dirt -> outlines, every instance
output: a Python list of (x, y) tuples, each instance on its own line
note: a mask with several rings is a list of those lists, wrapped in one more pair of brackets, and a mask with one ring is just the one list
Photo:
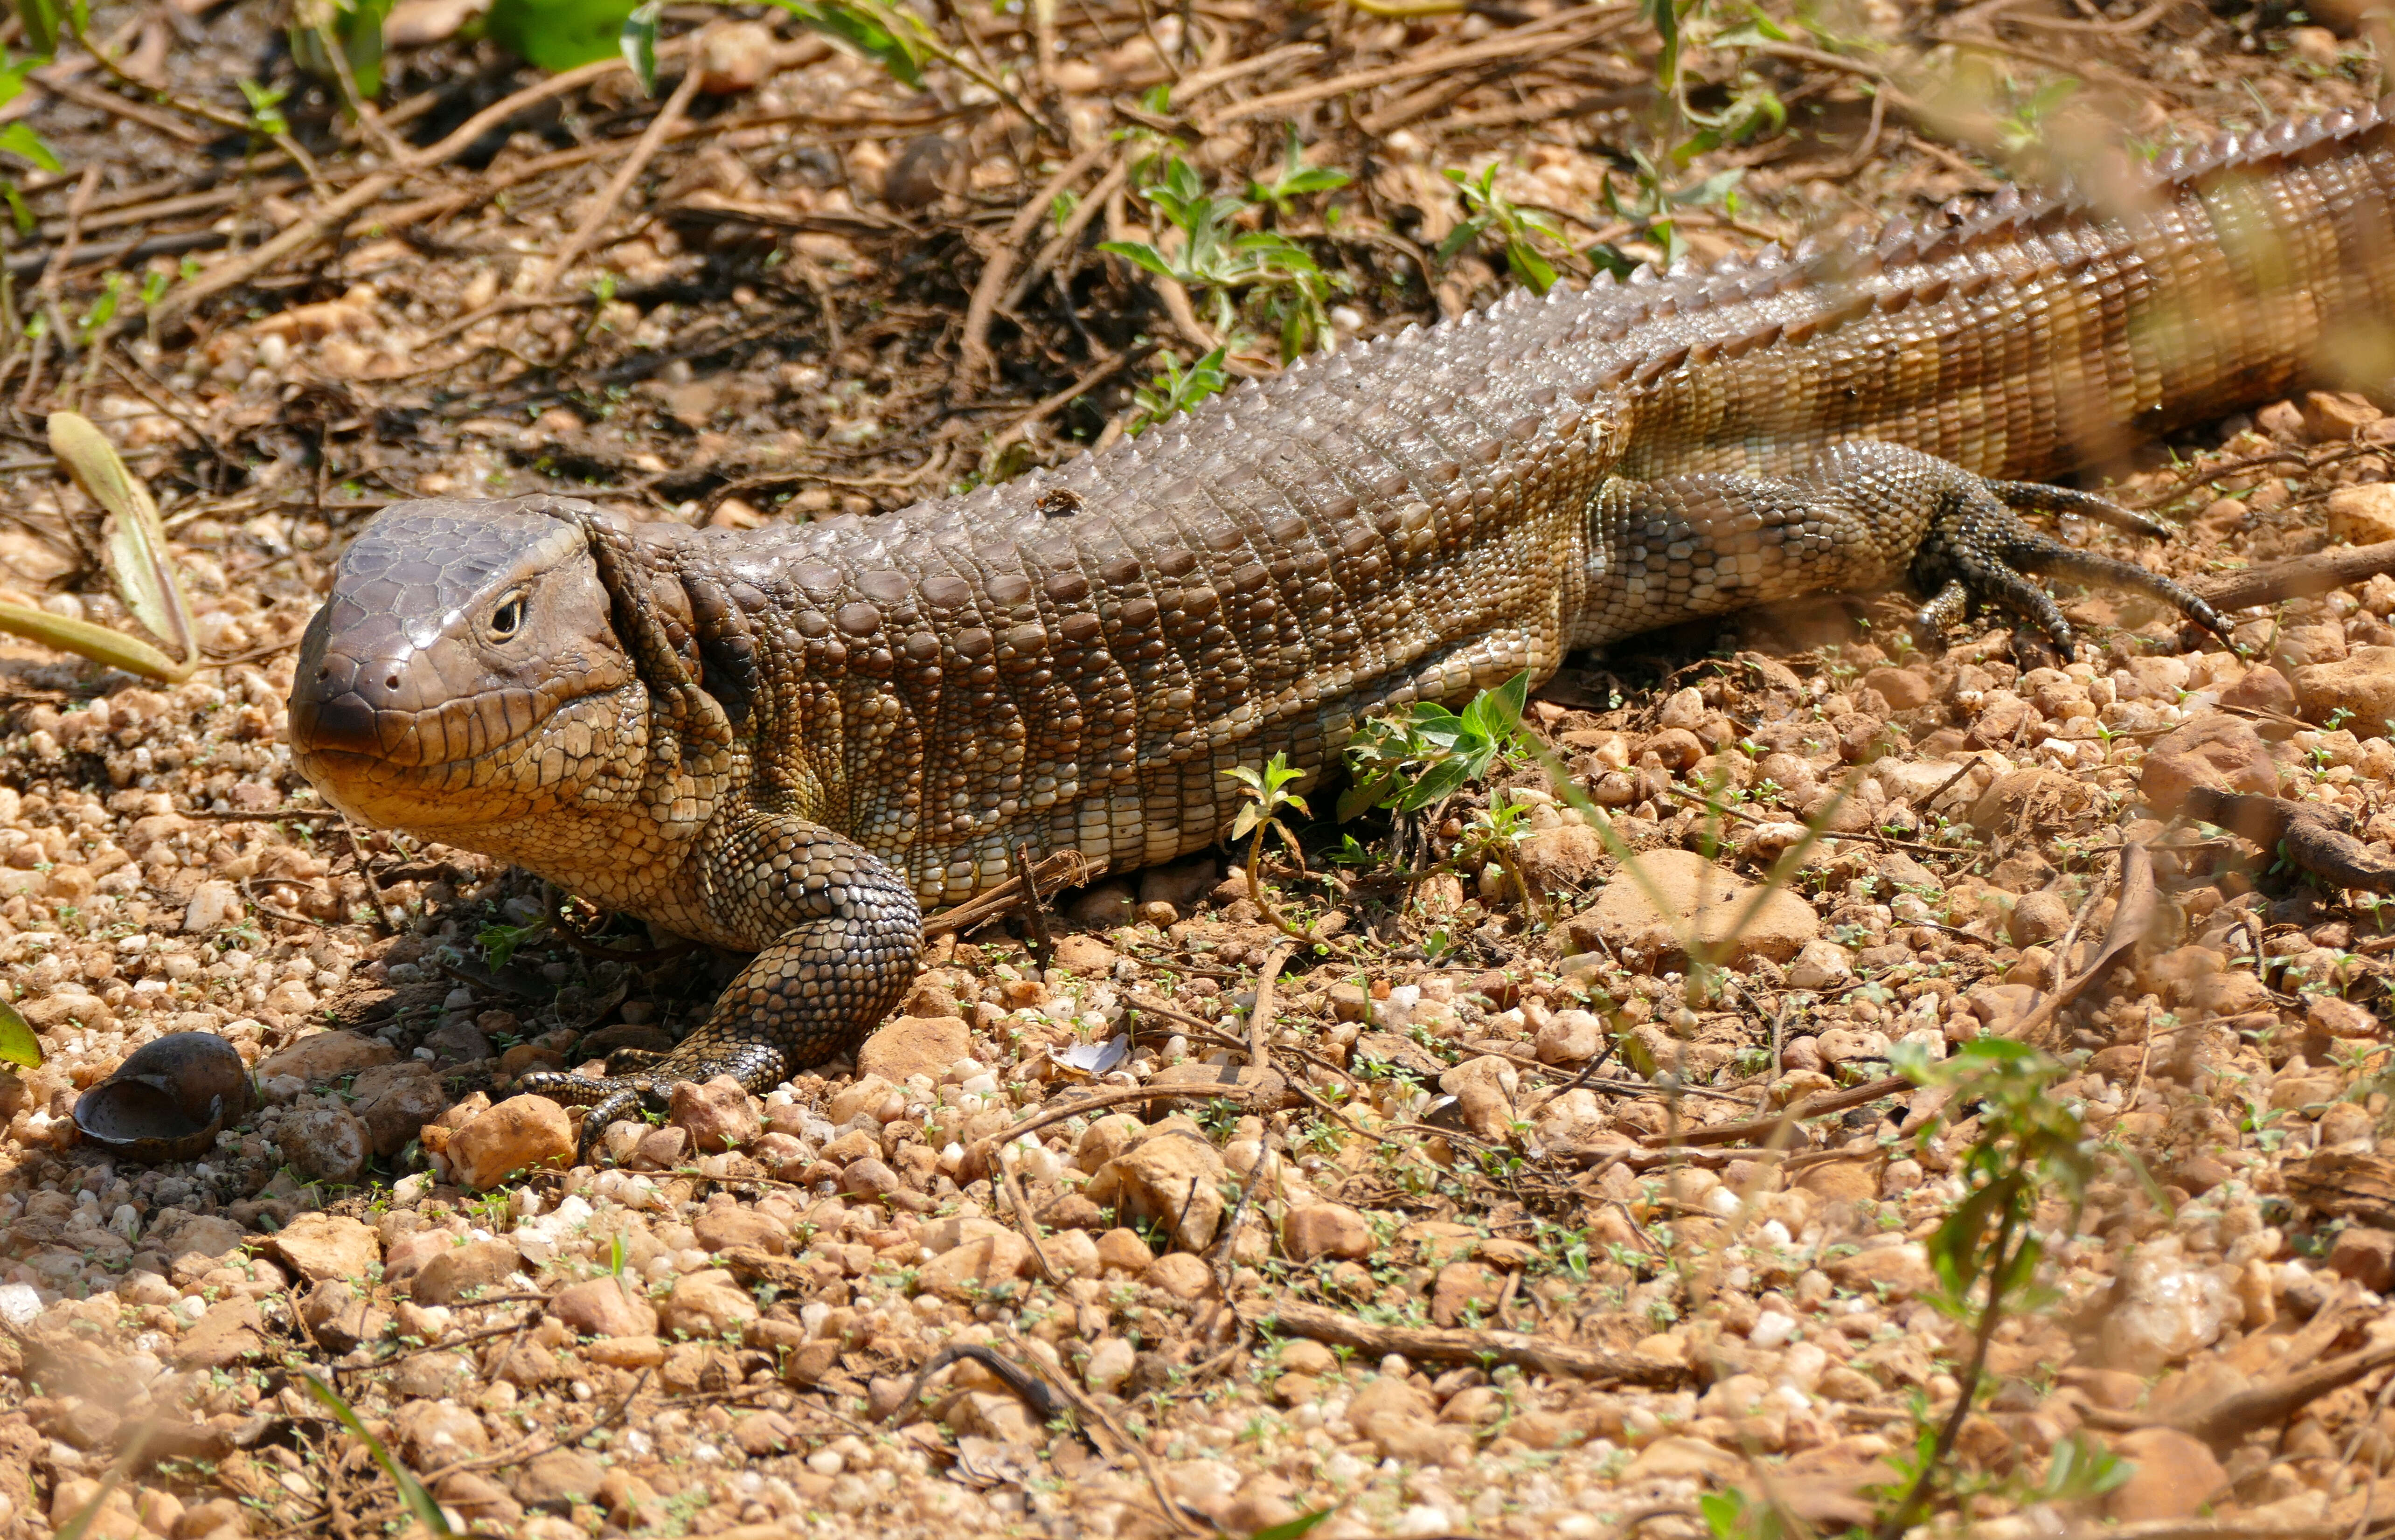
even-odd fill
[[(1930, 1252), (1961, 1201), (1986, 1114), (1886, 1079), (1896, 1060), (2024, 1032), (2091, 1143), (2085, 1193), (2046, 1192), (2038, 1293), (2011, 1302), (1924, 1525), (2009, 1538), (2143, 1521), (2180, 1533), (2375, 1533), (2395, 1515), (2385, 1294), (2395, 1283), (2383, 903), (2171, 812), (2189, 786), (2280, 793), (2334, 812), (2384, 866), (2395, 753), (2370, 677), (2395, 640), (2395, 579), (2237, 613), (2242, 658), (2134, 600), (2066, 590), (2085, 662), (1981, 624), (1929, 657), (1906, 643), (1904, 596), (1830, 597), (1576, 657), (1527, 715), (1585, 803), (1523, 761), (1414, 822), (1302, 823), (1308, 861), (1266, 860), (1260, 909), (1233, 851), (1105, 882), (939, 940), (903, 1016), (860, 1052), (759, 1096), (690, 1086), (663, 1123), (618, 1122), (579, 1165), (566, 1112), (510, 1090), (517, 1075), (671, 1041), (736, 965), (595, 914), (534, 931), (558, 896), (479, 856), (348, 826), (291, 771), (281, 736), (295, 643), (346, 539), (394, 498), (571, 491), (636, 518), (728, 524), (888, 510), (1119, 438), (1180, 365), (1224, 341), (1231, 375), (1278, 368), (1294, 285), (1217, 305), (1095, 246), (1153, 240), (1164, 136), (1222, 192), (1287, 180), (1287, 136), (1344, 185), (1242, 201), (1236, 227), (1287, 236), (1326, 274), (1316, 320), (1337, 341), (1454, 314), (1540, 272), (1858, 229), (2075, 165), (2079, 146), (2163, 143), (2371, 99), (2378, 66), (2348, 18), (2186, 6), (1859, 9), (1746, 30), (1691, 16), (1677, 109), (1640, 16), (1531, 3), (1413, 17), (1207, 2), (1059, 8), (1044, 68), (1021, 9), (944, 8), (920, 90), (781, 20), (678, 8), (712, 76), (641, 151), (683, 69), (671, 46), (655, 99), (618, 70), (460, 139), (467, 119), (540, 77), (457, 34), (398, 48), (373, 123), (297, 74), (263, 7), (99, 7), (90, 24), (125, 77), (80, 54), (13, 104), (67, 169), (23, 175), (0, 369), (0, 596), (133, 630), (96, 557), (96, 511), (47, 458), (45, 414), (72, 405), (97, 419), (159, 497), (210, 662), (184, 684), (149, 683), (20, 643), (0, 649), (0, 976), (47, 1062), (0, 1081), (0, 1533), (193, 1537), (425, 1530), (402, 1480), (337, 1421), (321, 1382), (459, 1528), (518, 1533), (1252, 1533), (1605, 1536), (1872, 1532), (1962, 1391), (1978, 1310), (1941, 1311)], [(2187, 527), (2168, 547), (2078, 528), (2071, 538), (2187, 578), (2381, 538), (2389, 419), (2361, 398), (2316, 396), (2255, 407), (2087, 473)], [(145, 1164), (77, 1137), (73, 1108), (136, 1047), (179, 1031), (224, 1039), (259, 1093), (197, 1157)], [(1726, 908), (1768, 880), (1780, 891), (1704, 946), (1656, 910), (1657, 885)], [(1529, 255), (1514, 251), (1443, 172), (1494, 166)], [(266, 245), (409, 154), (409, 175), (289, 251)], [(1499, 795), (1523, 809), (1510, 868), (1470, 831)], [(242, 76), (285, 87), (284, 135), (253, 131)], [(1642, 883), (1594, 832), (1593, 807), (1641, 859)]]

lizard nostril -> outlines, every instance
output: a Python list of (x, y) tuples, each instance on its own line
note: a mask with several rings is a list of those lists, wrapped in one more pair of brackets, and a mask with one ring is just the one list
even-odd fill
[(399, 674), (393, 673), (386, 679), (386, 688), (394, 691), (400, 687), (401, 678)]

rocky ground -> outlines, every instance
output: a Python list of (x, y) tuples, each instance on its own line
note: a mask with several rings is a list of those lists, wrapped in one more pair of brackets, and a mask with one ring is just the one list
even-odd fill
[[(184, 1539), (433, 1527), (309, 1381), (324, 1384), (455, 1526), (523, 1534), (1278, 1533), (1735, 1536), (1900, 1529), (1907, 1465), (1963, 1393), (1985, 1295), (1950, 1314), (1934, 1262), (1995, 1124), (1991, 1104), (1888, 1079), (1892, 1061), (2025, 1039), (2051, 1058), (2045, 1103), (2084, 1136), (2084, 1188), (2031, 1191), (2044, 1265), (1997, 1326), (1923, 1525), (1990, 1535), (2373, 1535), (2394, 1520), (2395, 1164), (2386, 1128), (2388, 922), (2367, 879), (2394, 839), (2395, 579), (2383, 575), (2236, 612), (2242, 657), (2139, 602), (2068, 591), (2084, 662), (1980, 624), (1932, 657), (1907, 641), (1902, 597), (1825, 598), (1577, 658), (1524, 718), (1564, 785), (1523, 751), (1420, 819), (1302, 822), (1307, 866), (1237, 851), (1105, 882), (941, 936), (905, 1011), (859, 1052), (755, 1098), (726, 1082), (681, 1088), (663, 1122), (616, 1122), (576, 1164), (575, 1113), (511, 1089), (516, 1076), (672, 1041), (734, 965), (621, 925), (546, 923), (559, 896), (479, 856), (349, 827), (292, 773), (281, 737), (294, 638), (361, 517), (396, 495), (579, 490), (635, 516), (733, 523), (883, 509), (1120, 435), (1160, 365), (1217, 342), (1224, 315), (1091, 246), (1152, 234), (1131, 148), (1173, 133), (1221, 187), (1284, 175), (1282, 124), (1350, 185), (1247, 205), (1337, 273), (1329, 333), (1371, 334), (1490, 298), (1523, 271), (1504, 237), (1440, 172), (1499, 164), (1501, 190), (1570, 236), (1532, 252), (1719, 250), (1973, 192), (2067, 156), (2071, 122), (2128, 123), (2141, 139), (2365, 99), (2377, 76), (2367, 39), (2283, 12), (2163, 7), (1869, 13), (1783, 38), (1691, 18), (1688, 105), (1716, 117), (1767, 92), (1783, 115), (1702, 145), (1657, 97), (1653, 34), (1628, 13), (1512, 8), (1410, 20), (1231, 5), (1063, 14), (1044, 68), (1020, 17), (943, 12), (941, 35), (1025, 92), (1063, 149), (947, 65), (919, 92), (792, 28), (707, 34), (708, 89), (665, 110), (604, 73), (353, 208), (337, 199), (535, 77), (412, 0), (377, 129), (298, 84), (283, 139), (245, 130), (236, 74), (296, 84), (248, 1), (97, 15), (123, 79), (77, 52), (19, 100), (70, 168), (23, 179), (29, 210), (6, 353), (4, 597), (129, 627), (93, 551), (93, 511), (41, 450), (45, 411), (80, 405), (157, 488), (212, 662), (184, 684), (149, 683), (23, 644), (0, 655), (0, 976), (46, 1061), (0, 1081), (0, 1533)], [(2187, 578), (2395, 538), (2395, 421), (2358, 396), (2276, 401), (2112, 466), (2114, 492), (2185, 523), (2171, 546), (2069, 532)], [(188, 1031), (235, 1049), (259, 1105), (155, 1163), (79, 1141), (71, 1111), (134, 1048)], [(2195, 816), (2207, 790), (2274, 795), (2338, 816), (2362, 843), (2323, 870)], [(1275, 367), (1270, 315), (1238, 309), (1227, 368)], [(2059, 37), (2081, 87), (2044, 90)], [(311, 221), (339, 244), (272, 249)]]

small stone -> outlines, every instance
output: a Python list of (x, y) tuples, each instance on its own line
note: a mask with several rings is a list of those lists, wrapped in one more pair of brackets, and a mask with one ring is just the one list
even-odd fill
[(733, 1440), (750, 1457), (761, 1458), (787, 1452), (800, 1440), (799, 1429), (791, 1420), (775, 1412), (763, 1411), (735, 1419), (732, 1430)]
[(1282, 1224), (1282, 1246), (1291, 1260), (1302, 1264), (1320, 1259), (1360, 1259), (1372, 1254), (1376, 1241), (1370, 1223), (1360, 1212), (1335, 1203), (1314, 1203), (1291, 1209)]
[(748, 1091), (729, 1076), (718, 1075), (704, 1083), (684, 1081), (676, 1084), (670, 1095), (668, 1122), (687, 1132), (696, 1150), (710, 1152), (742, 1148), (761, 1134), (763, 1123)]
[(624, 1281), (612, 1276), (588, 1280), (561, 1290), (549, 1303), (548, 1312), (580, 1336), (600, 1337), (652, 1336), (658, 1328), (658, 1313), (642, 1292)]
[(210, 880), (201, 883), (192, 893), (181, 922), (181, 930), (188, 935), (204, 934), (242, 919), (245, 913), (244, 899), (239, 890), (230, 882)]
[(662, 1329), (693, 1337), (736, 1336), (761, 1316), (754, 1298), (728, 1270), (709, 1268), (685, 1274), (676, 1280), (658, 1315)]
[(524, 1509), (499, 1483), (486, 1476), (469, 1470), (457, 1470), (443, 1476), (434, 1483), (433, 1492), (444, 1507), (453, 1508), (470, 1524), (480, 1522), (508, 1527), (522, 1520)]
[(1750, 916), (1755, 887), (1689, 851), (1659, 848), (1637, 856), (1649, 883), (1661, 893), (1672, 911), (1669, 917), (1656, 909), (1641, 883), (1622, 875), (1606, 885), (1594, 905), (1566, 923), (1565, 934), (1571, 951), (1628, 949), (1653, 927), (1700, 915), (1700, 941), (1731, 967), (1758, 957), (1785, 962), (1819, 935), (1820, 923), (1809, 904), (1790, 891), (1773, 891)]
[(260, 1059), (254, 1068), (257, 1079), (262, 1083), (288, 1074), (311, 1084), (321, 1083), (393, 1061), (399, 1056), (396, 1048), (377, 1039), (349, 1031), (328, 1031), (302, 1037), (284, 1049)]
[(1882, 666), (1867, 670), (1861, 682), (1863, 688), (1878, 690), (1892, 711), (1911, 710), (1927, 704), (1932, 697), (1932, 689), (1926, 670)]
[(917, 1273), (920, 1291), (959, 1302), (978, 1301), (1030, 1274), (1035, 1265), (1030, 1244), (1017, 1233), (1001, 1229), (993, 1233), (979, 1235), (943, 1251)]
[(1454, 1327), (1464, 1323), (1470, 1317), (1484, 1316), (1499, 1297), (1502, 1284), (1497, 1273), (1477, 1262), (1457, 1262), (1442, 1268), (1436, 1276), (1431, 1305), (1432, 1319), (1439, 1327)]
[[(877, 1076), (895, 1086), (920, 1073), (937, 1082), (950, 1065), (971, 1054), (971, 1036), (967, 1023), (956, 1016), (932, 1017), (899, 1016), (875, 1031), (859, 1049), (856, 1061), (859, 1076)], [(849, 1121), (834, 1116), (835, 1125)]]
[(2233, 1319), (2243, 1319), (2233, 1268), (2201, 1267), (2184, 1257), (2176, 1236), (2167, 1236), (2143, 1245), (2122, 1263), (2114, 1302), (2101, 1319), (2100, 1336), (2107, 1360), (2114, 1367), (2147, 1375), (2213, 1344)]
[(1091, 1390), (1102, 1393), (1115, 1393), (1128, 1380), (1135, 1365), (1136, 1358), (1135, 1350), (1128, 1341), (1118, 1337), (1105, 1336), (1098, 1339), (1092, 1346), (1090, 1357), (1082, 1374)]
[(2395, 485), (2377, 483), (2340, 488), (2331, 493), (2326, 505), (2329, 535), (2332, 543), (2364, 545), (2395, 541)]
[(1103, 1232), (1097, 1241), (1098, 1260), (1102, 1268), (1126, 1273), (1135, 1277), (1144, 1276), (1156, 1258), (1146, 1243), (1137, 1231), (1124, 1226)]
[(1923, 1246), (1912, 1241), (1856, 1253), (1825, 1264), (1823, 1269), (1835, 1282), (1866, 1295), (1875, 1293), (1891, 1301), (1907, 1300), (1936, 1289), (1938, 1281)]
[(1158, 1257), (1151, 1265), (1143, 1281), (1177, 1299), (1192, 1300), (1203, 1297), (1215, 1291), (1215, 1279), (1204, 1260), (1189, 1253), (1176, 1252)]
[(365, 1128), (370, 1148), (378, 1159), (395, 1155), (418, 1137), (421, 1126), (435, 1120), (451, 1105), (439, 1073), (430, 1065), (411, 1058), (371, 1067), (357, 1073), (350, 1091), (355, 1099), (349, 1109)]
[(636, 1169), (656, 1171), (671, 1170), (681, 1164), (690, 1148), (691, 1135), (687, 1129), (672, 1125), (643, 1129), (635, 1139), (629, 1163)]
[(1535, 1053), (1541, 1063), (1552, 1065), (1574, 1065), (1587, 1062), (1603, 1051), (1607, 1036), (1604, 1022), (1591, 1011), (1574, 1008), (1555, 1013), (1538, 1031)]
[(534, 1457), (518, 1471), (512, 1482), (516, 1497), (527, 1507), (549, 1508), (562, 1512), (596, 1495), (606, 1471), (594, 1457), (576, 1449), (556, 1449)]
[(1118, 959), (1116, 951), (1097, 937), (1084, 935), (1066, 935), (1056, 938), (1053, 955), (1053, 965), (1082, 976), (1103, 976), (1111, 973)]
[(494, 1289), (522, 1266), (516, 1245), (503, 1241), (485, 1241), (450, 1246), (434, 1254), (415, 1273), (410, 1289), (411, 1297), (419, 1305), (447, 1305), (458, 1302), (473, 1291)]
[(459, 1186), (478, 1191), (500, 1185), (517, 1173), (547, 1167), (563, 1167), (572, 1163), (576, 1146), (573, 1128), (562, 1105), (542, 1096), (526, 1095), (511, 1097), (488, 1109), (451, 1135), (447, 1155)]
[(853, 1161), (842, 1171), (840, 1184), (842, 1191), (859, 1197), (885, 1197), (900, 1190), (903, 1185), (895, 1172), (880, 1160), (868, 1158)]
[(1097, 1203), (1120, 1203), (1134, 1216), (1162, 1224), (1179, 1246), (1191, 1251), (1203, 1250), (1212, 1239), (1225, 1210), (1221, 1189), (1225, 1174), (1221, 1156), (1194, 1122), (1177, 1115), (1151, 1127), (1131, 1146), (1101, 1167), (1085, 1188), (1088, 1196)]
[(756, 1210), (737, 1206), (707, 1209), (692, 1221), (692, 1228), (700, 1246), (713, 1254), (737, 1247), (757, 1249), (774, 1256), (787, 1255), (789, 1249), (789, 1232), (784, 1225)]
[(1739, 1454), (1700, 1439), (1677, 1435), (1660, 1438), (1647, 1444), (1621, 1474), (1624, 1483), (1667, 1479), (1696, 1480), (1701, 1481), (1731, 1481), (1744, 1472), (1747, 1462)]
[(2352, 1280), (2363, 1288), (2383, 1295), (2395, 1284), (2395, 1233), (2373, 1228), (2354, 1227), (2342, 1230), (2332, 1245), (2325, 1263), (2330, 1271)]
[(2131, 1466), (2127, 1480), (2105, 1495), (2106, 1515), (2121, 1524), (2192, 1519), (2229, 1488), (2228, 1475), (2203, 1441), (2173, 1428), (2152, 1427), (2119, 1435), (2112, 1440), (2114, 1453)]
[(2354, 647), (2344, 659), (2309, 665), (2296, 670), (2295, 683), (2306, 720), (2322, 724), (2336, 713), (2344, 713), (2343, 725), (2361, 737), (2390, 737), (2390, 724), (2395, 724), (2395, 647), (2374, 645)]
[(357, 1183), (369, 1157), (369, 1140), (364, 1125), (345, 1109), (321, 1107), (307, 1109), (284, 1120), (276, 1139), (284, 1160), (308, 1180), (347, 1185)]
[(1831, 1161), (1806, 1167), (1793, 1178), (1792, 1186), (1825, 1201), (1850, 1201), (1876, 1198), (1880, 1184), (1876, 1161)]
[(2275, 795), (2279, 785), (2278, 770), (2259, 735), (2243, 719), (2216, 711), (2199, 717), (2170, 733), (2148, 750), (2138, 786), (2146, 803), (2167, 817), (2183, 808), (2190, 791), (2198, 787), (2225, 791)]
[(274, 1253), (302, 1277), (311, 1281), (337, 1280), (364, 1281), (382, 1258), (381, 1243), (376, 1231), (355, 1218), (312, 1212), (297, 1215), (271, 1239)]
[(655, 1335), (633, 1335), (629, 1336), (594, 1339), (584, 1344), (580, 1351), (591, 1361), (605, 1366), (630, 1370), (655, 1369), (661, 1365), (665, 1357), (665, 1344)]
[(772, 29), (752, 20), (724, 23), (701, 34), (698, 88), (711, 95), (734, 95), (750, 91), (773, 78), (779, 67), (775, 42)]
[(489, 1436), (480, 1416), (470, 1410), (437, 1401), (419, 1401), (402, 1405), (393, 1415), (393, 1427), (399, 1446), (410, 1464), (420, 1469), (438, 1467), (481, 1456), (489, 1452)]
[(2071, 909), (2059, 895), (2050, 891), (2041, 891), (2022, 896), (2015, 904), (2007, 920), (2007, 936), (2018, 947), (2047, 946), (2059, 940), (2068, 931), (2072, 915)]
[(2252, 668), (2220, 693), (2222, 706), (2292, 716), (2298, 710), (2299, 702), (2293, 684), (2286, 675), (2275, 667), (2265, 665)]
[(1826, 939), (1818, 938), (1805, 944), (1789, 966), (1788, 986), (1794, 989), (1819, 991), (1838, 989), (1854, 980), (1853, 956), (1846, 948)]
[[(1599, 872), (1610, 856), (1599, 834), (1583, 823), (1559, 823), (1552, 827), (1537, 830), (1516, 845), (1516, 856), (1533, 894), (1544, 894), (1581, 885)], [(1518, 897), (1508, 883), (1507, 896)]]
[(245, 1296), (238, 1295), (212, 1304), (166, 1352), (167, 1361), (179, 1369), (205, 1371), (225, 1370), (266, 1349), (258, 1304)]
[(1439, 1082), (1440, 1090), (1456, 1096), (1464, 1129), (1477, 1138), (1492, 1142), (1502, 1142), (1515, 1117), (1514, 1095), (1518, 1086), (1518, 1077), (1510, 1060), (1485, 1054), (1443, 1071)]

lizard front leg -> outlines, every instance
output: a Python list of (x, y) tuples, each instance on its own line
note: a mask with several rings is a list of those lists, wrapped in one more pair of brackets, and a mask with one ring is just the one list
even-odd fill
[(843, 836), (797, 817), (761, 815), (736, 820), (707, 843), (700, 859), (702, 890), (726, 930), (773, 938), (724, 991), (707, 1021), (670, 1052), (630, 1071), (595, 1079), (557, 1071), (524, 1076), (524, 1090), (589, 1108), (583, 1124), (584, 1148), (616, 1117), (641, 1108), (662, 1111), (675, 1083), (729, 1075), (751, 1092), (769, 1088), (801, 1068), (853, 1051), (898, 1002), (914, 975), (921, 943), (920, 911), (909, 887), (885, 864)]

